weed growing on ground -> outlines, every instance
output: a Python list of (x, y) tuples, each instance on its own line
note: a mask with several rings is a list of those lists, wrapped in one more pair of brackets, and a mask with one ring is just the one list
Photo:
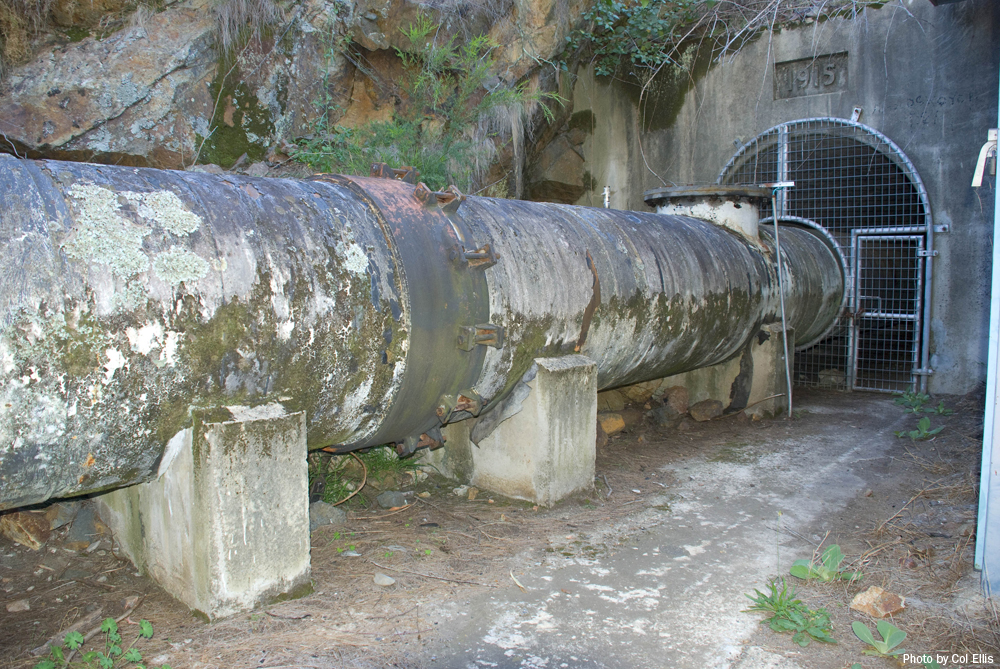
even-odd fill
[[(139, 632), (126, 649), (122, 647), (122, 637), (117, 623), (113, 617), (103, 620), (100, 630), (104, 645), (104, 650), (82, 652), (80, 663), (71, 661), (76, 653), (85, 643), (85, 638), (79, 631), (69, 632), (65, 637), (62, 646), (54, 643), (50, 646), (50, 657), (37, 663), (33, 669), (48, 669), (97, 666), (103, 669), (131, 666), (136, 669), (144, 669), (142, 653), (134, 646), (141, 639), (150, 639), (153, 635), (152, 623), (144, 619), (139, 622)], [(164, 664), (158, 669), (170, 669), (169, 665)]]
[(827, 610), (823, 608), (812, 610), (805, 606), (800, 600), (795, 598), (795, 588), (789, 588), (784, 579), (780, 579), (781, 587), (777, 585), (778, 579), (769, 581), (767, 594), (755, 589), (753, 595), (745, 594), (754, 603), (745, 612), (761, 612), (772, 614), (763, 620), (762, 624), (767, 623), (774, 632), (791, 632), (793, 641), (804, 648), (813, 639), (826, 643), (837, 643), (831, 636), (832, 626)]
[(863, 623), (856, 621), (852, 623), (852, 629), (858, 638), (873, 647), (863, 652), (867, 655), (872, 655), (882, 657), (894, 657), (904, 653), (903, 649), (897, 647), (906, 639), (906, 633), (885, 620), (879, 620), (876, 625), (878, 633), (882, 640), (876, 640), (870, 630)]
[(854, 572), (840, 571), (839, 567), (845, 557), (838, 544), (833, 544), (825, 550), (818, 561), (808, 560), (796, 560), (790, 569), (791, 575), (801, 579), (808, 580), (816, 579), (826, 583), (835, 580), (860, 580), (863, 576), (861, 572)]
[(922, 412), (924, 404), (931, 400), (929, 395), (911, 390), (903, 393), (894, 398), (894, 403), (899, 406), (903, 407), (904, 413), (911, 413), (918, 414)]
[(943, 430), (945, 426), (939, 426), (932, 429), (930, 418), (924, 416), (918, 422), (917, 430), (908, 430), (895, 431), (894, 434), (900, 438), (907, 436), (913, 441), (921, 441), (937, 434)]
[(904, 413), (911, 413), (915, 414), (926, 413), (932, 413), (940, 415), (953, 415), (954, 411), (945, 407), (943, 401), (940, 401), (936, 407), (930, 407), (926, 406), (930, 399), (929, 395), (912, 391), (908, 391), (899, 395), (894, 399), (894, 403), (903, 407)]

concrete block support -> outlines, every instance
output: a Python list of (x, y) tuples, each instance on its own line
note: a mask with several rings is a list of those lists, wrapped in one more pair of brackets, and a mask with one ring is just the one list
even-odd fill
[[(746, 413), (758, 417), (777, 417), (787, 411), (788, 403), (788, 393), (781, 323), (763, 325), (752, 341), (750, 350), (753, 367), (752, 377), (747, 397)], [(794, 370), (795, 331), (789, 327), (787, 334), (789, 353), (789, 369)]]
[(471, 484), (473, 472), (473, 446), (470, 440), (471, 421), (465, 420), (443, 426), (441, 430), (445, 441), (445, 447), (434, 450), (424, 450), (419, 452), (420, 464), (429, 466), (442, 476), (453, 479), (465, 484)]
[[(649, 382), (603, 392), (598, 395), (599, 409), (609, 411), (619, 411), (625, 404), (646, 402), (652, 397), (660, 400), (668, 389), (680, 386), (688, 391), (688, 404), (692, 405), (705, 400), (718, 400), (728, 413), (744, 409), (747, 414), (759, 417), (774, 417), (787, 410), (787, 388), (780, 323), (762, 325), (741, 353), (719, 364)], [(788, 344), (794, 365), (795, 332), (788, 328)]]
[(125, 552), (139, 568), (191, 609), (213, 621), (275, 600), (304, 595), (311, 591), (306, 430), (305, 413), (296, 414), (220, 423), (204, 423), (196, 415), (195, 426), (179, 433), (169, 444), (156, 479), (98, 497), (103, 519), (112, 529)]
[(564, 357), (536, 359), (537, 375), (528, 384), (532, 391), (523, 402), (521, 411), (498, 425), (494, 432), (471, 449), (473, 461), (472, 482), (477, 486), (509, 496), (548, 506), (576, 492), (591, 489), (595, 473), (596, 445), (597, 371), (595, 362), (579, 354)]
[[(781, 323), (762, 325), (742, 353), (720, 364), (665, 378), (660, 387), (685, 386), (689, 393), (689, 405), (708, 399), (719, 400), (727, 413), (743, 409), (750, 415), (761, 417), (774, 417), (787, 410), (787, 389)], [(793, 357), (795, 344), (794, 329), (788, 328), (789, 353)]]

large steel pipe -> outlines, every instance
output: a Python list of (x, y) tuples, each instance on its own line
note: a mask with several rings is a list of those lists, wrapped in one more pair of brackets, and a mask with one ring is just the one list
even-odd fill
[[(223, 420), (306, 411), (310, 448), (333, 446), (343, 451), (389, 442), (424, 444), (435, 426), (488, 410), (513, 387), (537, 357), (579, 352), (597, 361), (600, 388), (614, 387), (718, 363), (739, 352), (761, 323), (776, 319), (778, 298), (773, 245), (694, 218), (439, 194), (395, 179), (327, 177), (301, 181), (0, 158), (0, 509), (136, 483), (155, 472), (169, 440), (197, 420)], [(799, 339), (822, 332), (838, 313), (844, 285), (841, 264), (820, 238), (802, 229), (782, 232), (788, 310)]]

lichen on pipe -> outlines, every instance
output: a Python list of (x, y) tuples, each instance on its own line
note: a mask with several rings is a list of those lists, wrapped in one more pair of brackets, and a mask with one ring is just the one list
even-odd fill
[[(488, 412), (515, 386), (536, 358), (578, 352), (596, 360), (600, 387), (628, 384), (720, 362), (739, 352), (761, 323), (774, 319), (777, 298), (772, 248), (765, 236), (754, 239), (695, 218), (461, 196), (456, 189), (437, 194), (389, 169), (378, 179), (328, 175), (310, 180), (271, 179), (0, 158), (0, 509), (137, 483), (156, 473), (167, 444), (194, 421), (244, 420), (306, 411), (309, 447), (345, 452), (383, 443), (398, 443), (402, 451), (435, 443), (440, 424)], [(790, 321), (799, 333), (825, 329), (844, 291), (840, 266), (827, 247), (798, 230), (798, 241), (782, 242), (789, 272)]]

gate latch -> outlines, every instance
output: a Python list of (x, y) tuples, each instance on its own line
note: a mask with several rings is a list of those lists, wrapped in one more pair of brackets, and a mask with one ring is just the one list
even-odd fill
[(916, 253), (918, 257), (936, 257), (938, 254), (938, 250), (920, 250)]
[(463, 326), (459, 328), (458, 343), (458, 347), (462, 350), (467, 351), (471, 351), (478, 345), (491, 346), (495, 348), (502, 348), (504, 336), (504, 327), (491, 324), (478, 324), (474, 326)]

